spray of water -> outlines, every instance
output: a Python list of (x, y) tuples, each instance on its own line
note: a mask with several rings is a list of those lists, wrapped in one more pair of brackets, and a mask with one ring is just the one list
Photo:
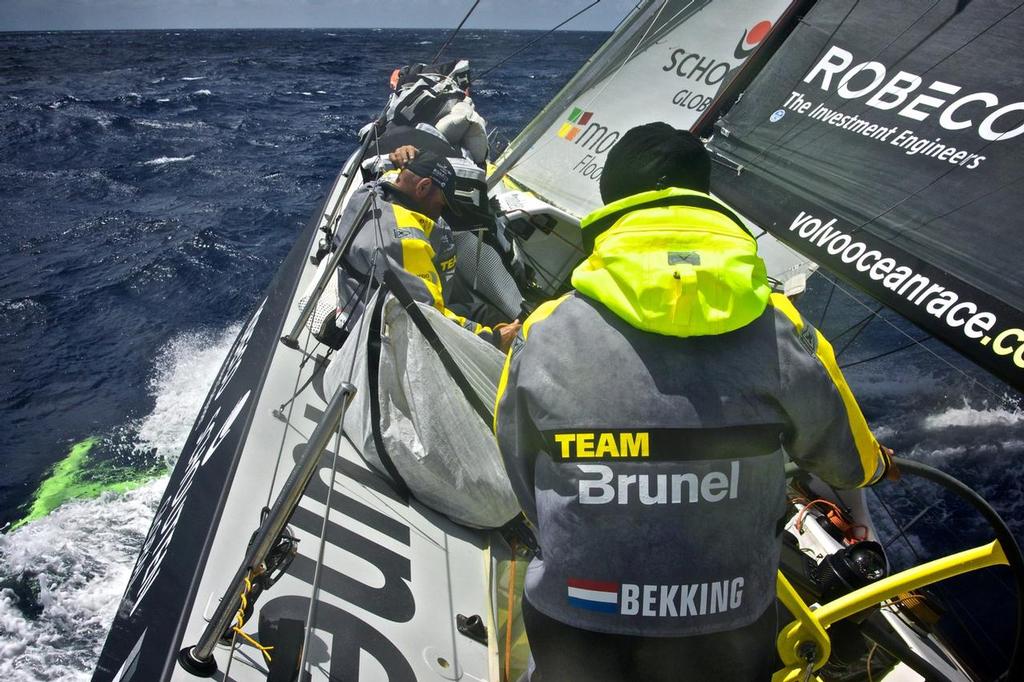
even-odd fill
[[(33, 506), (33, 517), (0, 538), (0, 679), (13, 682), (89, 679), (132, 568), (166, 484), (166, 475), (138, 482), (113, 481), (103, 490), (68, 485), (85, 466), (94, 438), (78, 443), (41, 488), (39, 507)], [(233, 327), (216, 334), (190, 333), (175, 337), (158, 355), (149, 388), (156, 405), (151, 413), (129, 427), (138, 449), (153, 451), (170, 466), (176, 460), (209, 387), (239, 328)]]

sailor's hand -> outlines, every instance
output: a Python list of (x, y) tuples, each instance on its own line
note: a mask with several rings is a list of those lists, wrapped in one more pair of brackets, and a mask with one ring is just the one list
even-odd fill
[(885, 470), (882, 479), (892, 481), (896, 481), (900, 479), (901, 473), (895, 462), (893, 461), (894, 451), (890, 448), (880, 444), (880, 450), (884, 460), (885, 460)]
[(502, 323), (494, 326), (493, 330), (498, 334), (499, 338), (498, 347), (503, 352), (507, 352), (522, 326), (520, 320), (515, 320), (509, 323)]
[(404, 145), (391, 152), (388, 157), (390, 162), (397, 168), (404, 168), (411, 160), (415, 158), (418, 153), (418, 149), (412, 145)]

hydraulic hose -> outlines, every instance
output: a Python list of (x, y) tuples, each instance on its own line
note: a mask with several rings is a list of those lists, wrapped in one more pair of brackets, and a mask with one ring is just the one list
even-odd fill
[(1020, 656), (1024, 643), (1024, 557), (1017, 542), (1009, 528), (996, 511), (979, 495), (972, 489), (951, 475), (923, 463), (900, 457), (893, 457), (893, 461), (902, 473), (909, 473), (937, 484), (958, 496), (979, 512), (990, 525), (1005, 554), (1017, 588), (1017, 628), (1009, 666), (1002, 679), (1007, 680), (1024, 680), (1024, 661)]

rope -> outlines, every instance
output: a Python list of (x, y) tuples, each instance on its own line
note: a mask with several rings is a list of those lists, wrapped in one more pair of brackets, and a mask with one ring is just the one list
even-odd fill
[[(883, 508), (893, 525), (898, 537), (906, 543), (914, 557), (916, 565), (922, 563), (922, 559), (916, 547), (902, 528), (900, 523), (896, 519), (891, 509), (880, 494), (876, 488), (872, 487), (871, 490), (874, 494), (875, 498)], [(886, 542), (886, 548), (890, 545), (892, 541)]]
[[(649, 26), (647, 26), (643, 34), (611, 75), (607, 77), (600, 89), (590, 91), (587, 100), (580, 100), (578, 106), (586, 107), (591, 105), (611, 84), (629, 61), (633, 58), (657, 23), (668, 4), (670, 0), (665, 0), (657, 11)], [(505, 174), (509, 173), (515, 168), (536, 156), (541, 150), (549, 145), (556, 136), (542, 136), (513, 164), (505, 170)], [(697, 0), (692, 0), (668, 20), (666, 24), (687, 10)], [(578, 96), (583, 96), (585, 92), (581, 92)]]
[(510, 546), (512, 557), (507, 588), (507, 611), (505, 641), (505, 649), (504, 676), (505, 682), (511, 682), (512, 626), (515, 589), (516, 567), (517, 563), (516, 558), (517, 542), (513, 539)]
[[(282, 458), (287, 437), (287, 428), (282, 433), (270, 483), (267, 489), (267, 494), (265, 506), (270, 506), (273, 493)], [(286, 403), (281, 406), (279, 410), (284, 417), (284, 422), (287, 427), (292, 427), (291, 421), (291, 417), (294, 407), (294, 400), (306, 387), (298, 388), (302, 373), (301, 367), (296, 373), (293, 397)], [(311, 338), (311, 334), (306, 329), (306, 334), (305, 343), (301, 351), (304, 356), (308, 353)], [(283, 411), (286, 405), (288, 410), (286, 416)], [(310, 378), (311, 380), (315, 375), (315, 369)]]
[(880, 359), (884, 357), (898, 353), (911, 348), (917, 345), (924, 347), (923, 343), (931, 339), (931, 335), (927, 335), (919, 339), (914, 340), (904, 345), (896, 348), (873, 356), (842, 365), (840, 365), (840, 369), (845, 369), (869, 362)]
[(274, 646), (266, 646), (262, 645), (250, 635), (244, 631), (245, 617), (245, 613), (248, 603), (248, 596), (252, 590), (253, 586), (251, 580), (251, 572), (246, 575), (244, 581), (245, 587), (240, 596), (240, 604), (235, 616), (236, 622), (232, 629), (233, 632), (261, 652), (268, 664), (273, 660), (269, 652)]
[(571, 16), (517, 50), (513, 52), (501, 60), (478, 75), (476, 78), (480, 79), (528, 49), (538, 42), (545, 38), (558, 29), (598, 4), (602, 0), (595, 0)]
[(450, 34), (433, 58), (432, 63), (437, 63), (442, 53), (445, 51), (459, 31), (479, 4), (481, 0), (476, 0), (458, 25)]
[(836, 351), (836, 355), (837, 359), (842, 356), (845, 352), (867, 328), (876, 316), (880, 316), (879, 314), (883, 306), (879, 305), (874, 311), (855, 325), (843, 331), (840, 337), (844, 335), (857, 326), (860, 328), (845, 342), (843, 346)]
[(872, 658), (874, 654), (878, 647), (878, 643), (874, 643), (867, 656), (866, 665), (866, 669), (868, 680), (868, 682), (874, 682), (871, 665), (872, 665)]
[(316, 609), (319, 597), (321, 578), (321, 569), (323, 565), (326, 546), (326, 535), (332, 508), (332, 497), (337, 477), (337, 467), (341, 445), (342, 429), (339, 425), (335, 440), (330, 483), (327, 490), (324, 515), (319, 540), (318, 556), (314, 573), (309, 606), (307, 612), (304, 633), (302, 651), (298, 668), (299, 673), (304, 676), (309, 652), (309, 644), (311, 640), (316, 618)]
[(822, 329), (836, 288), (836, 283), (834, 279), (831, 280), (825, 279), (831, 282), (831, 288), (827, 299), (820, 316), (817, 328)]
[(931, 334), (920, 339), (916, 339), (892, 322), (879, 314), (873, 312), (870, 307), (841, 285), (836, 278), (830, 278), (818, 271), (818, 275), (830, 282), (849, 298), (873, 314), (897, 332), (911, 341), (907, 345), (879, 355), (879, 356), (863, 359), (839, 367), (843, 369), (868, 362), (906, 349), (914, 345), (918, 345), (947, 367), (965, 378), (970, 384), (978, 386), (997, 399), (1001, 399), (1002, 395), (995, 390), (950, 362), (928, 347), (923, 345), (925, 341), (930, 340)]

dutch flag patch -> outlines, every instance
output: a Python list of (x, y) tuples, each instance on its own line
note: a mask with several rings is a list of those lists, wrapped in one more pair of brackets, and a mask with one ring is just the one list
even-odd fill
[(595, 611), (609, 613), (619, 613), (618, 598), (620, 585), (618, 583), (602, 582), (573, 578), (569, 578), (567, 592), (569, 604), (575, 607)]

